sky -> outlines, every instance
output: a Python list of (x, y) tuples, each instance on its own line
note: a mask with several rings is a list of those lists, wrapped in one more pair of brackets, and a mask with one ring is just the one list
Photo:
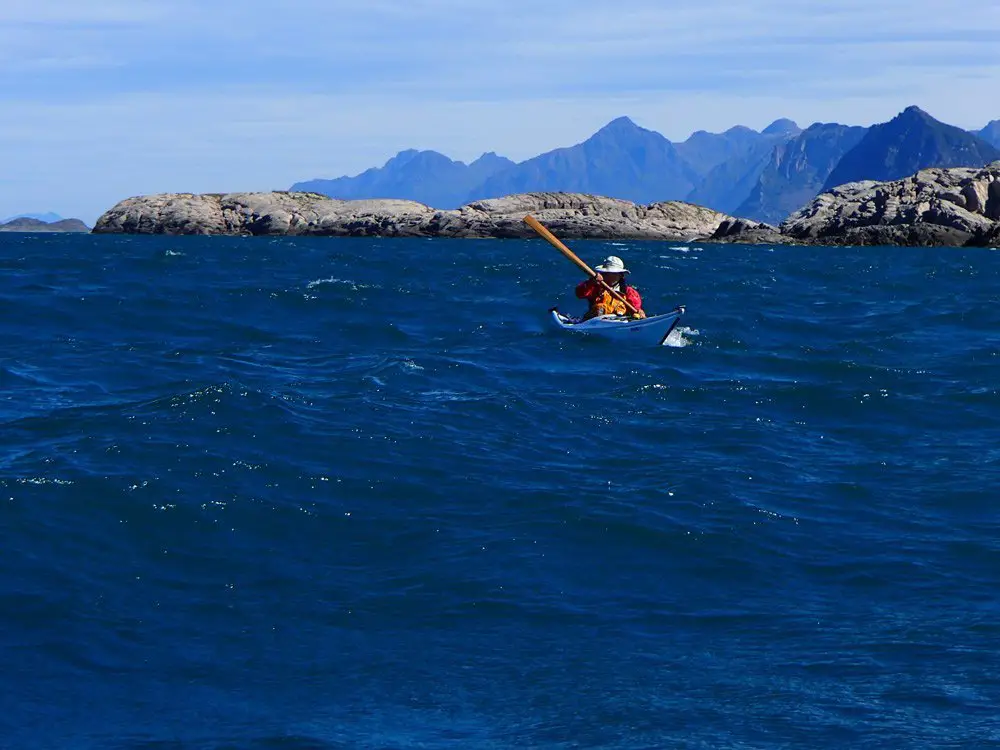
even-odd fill
[(912, 103), (947, 123), (977, 129), (1000, 117), (1000, 1), (962, 7), (939, 0), (634, 0), (509, 0), (484, 4), (452, 0), (239, 0), (3, 0), (0, 7), (0, 216), (49, 211), (93, 223), (101, 213), (126, 197), (161, 192), (218, 192), (285, 189), (297, 181), (357, 174), (407, 148), (432, 149), (467, 162), (490, 150), (517, 161), (582, 141), (622, 114), (676, 142), (701, 129), (717, 133), (739, 123), (759, 130), (781, 116), (804, 126), (818, 121), (865, 125), (886, 121)]

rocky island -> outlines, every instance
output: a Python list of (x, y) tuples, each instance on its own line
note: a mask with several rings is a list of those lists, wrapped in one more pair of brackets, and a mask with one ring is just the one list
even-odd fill
[(536, 236), (522, 221), (529, 212), (563, 238), (682, 240), (711, 236), (730, 216), (678, 200), (639, 206), (631, 201), (577, 193), (534, 192), (476, 201), (454, 210), (438, 210), (415, 201), (388, 199), (346, 200), (329, 198), (315, 193), (275, 192), (219, 194), (164, 194), (126, 199), (100, 217), (93, 231), (99, 233), (234, 235), (294, 235), (486, 238), (519, 238)]
[(0, 232), (23, 232), (30, 233), (39, 232), (52, 233), (56, 232), (67, 233), (87, 233), (91, 231), (80, 219), (61, 219), (51, 222), (29, 217), (19, 217), (5, 223), (0, 223)]
[(844, 184), (820, 195), (775, 227), (680, 201), (670, 201), (641, 205), (625, 200), (579, 193), (534, 192), (472, 202), (455, 210), (439, 210), (414, 201), (388, 199), (342, 200), (306, 192), (206, 194), (162, 194), (125, 199), (101, 216), (93, 229), (94, 233), (499, 238), (519, 238), (535, 236), (522, 220), (529, 212), (559, 236), (568, 239), (617, 239), (765, 243), (772, 244), (997, 246), (1000, 242), (1000, 164), (1000, 160), (982, 168), (930, 168), (903, 179), (889, 182), (864, 181)]
[(903, 179), (887, 182), (862, 181), (844, 184), (820, 195), (786, 219), (780, 229), (782, 235), (792, 239), (830, 244), (970, 245), (995, 246), (1000, 242), (1000, 160), (982, 168), (927, 168)]

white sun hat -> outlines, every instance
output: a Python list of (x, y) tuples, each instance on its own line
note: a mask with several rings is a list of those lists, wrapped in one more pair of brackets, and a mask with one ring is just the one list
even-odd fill
[(621, 258), (614, 256), (609, 256), (600, 264), (594, 270), (601, 273), (617, 273), (628, 274), (630, 272), (625, 266)]

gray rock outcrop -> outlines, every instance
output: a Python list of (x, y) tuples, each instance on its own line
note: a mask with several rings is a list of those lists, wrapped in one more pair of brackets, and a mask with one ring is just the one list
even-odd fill
[(890, 182), (861, 181), (842, 185), (818, 196), (809, 204), (793, 214), (781, 226), (782, 233), (798, 240), (817, 240), (833, 244), (834, 240), (856, 244), (926, 244), (942, 245), (989, 244), (997, 237), (996, 227), (1000, 219), (1000, 160), (982, 168), (934, 168), (922, 170), (910, 177)]
[(781, 234), (779, 229), (771, 225), (742, 218), (725, 219), (711, 236), (706, 237), (706, 241), (747, 244), (797, 244), (790, 238)]
[(711, 236), (729, 216), (700, 206), (676, 201), (639, 205), (629, 201), (577, 193), (526, 193), (472, 202), (455, 210), (438, 210), (413, 201), (385, 199), (361, 200), (332, 199), (315, 193), (274, 192), (262, 193), (202, 194), (161, 194), (124, 199), (100, 217), (92, 231), (96, 233), (235, 235), (289, 235), (512, 238), (536, 236), (522, 221), (529, 212), (563, 238), (682, 240)]

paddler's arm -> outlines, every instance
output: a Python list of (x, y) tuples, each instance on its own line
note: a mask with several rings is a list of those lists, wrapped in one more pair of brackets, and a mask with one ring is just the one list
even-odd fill
[(625, 298), (638, 312), (631, 317), (642, 318), (646, 317), (645, 313), (642, 309), (642, 300), (638, 291), (633, 286), (627, 286), (625, 293)]
[(576, 288), (576, 296), (581, 299), (589, 299), (593, 297), (598, 293), (603, 291), (600, 283), (604, 278), (598, 273), (592, 278), (578, 284)]

